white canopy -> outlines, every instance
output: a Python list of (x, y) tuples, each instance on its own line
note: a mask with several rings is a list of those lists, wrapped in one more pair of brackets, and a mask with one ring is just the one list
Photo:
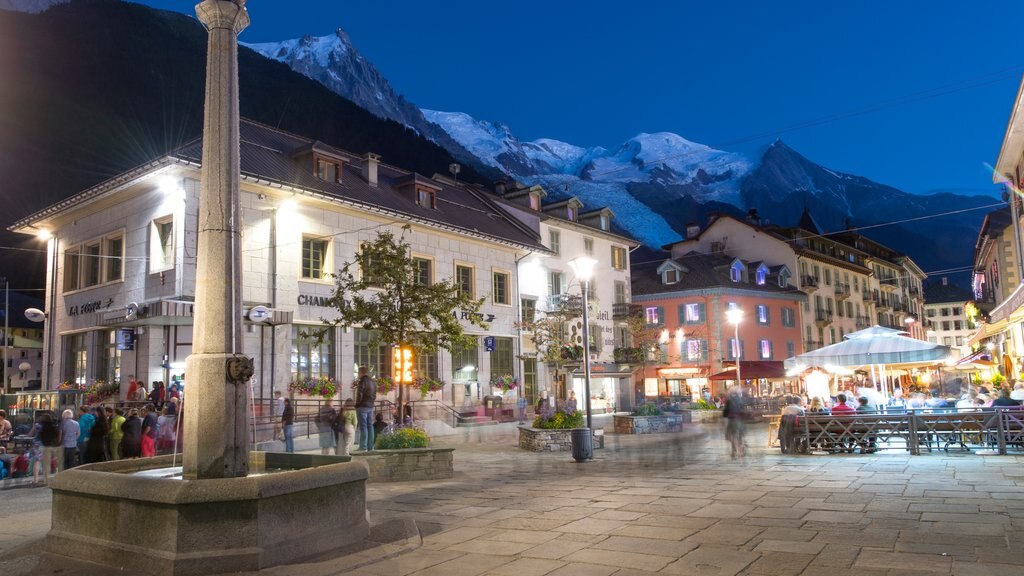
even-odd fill
[(849, 367), (872, 365), (894, 365), (941, 361), (951, 356), (951, 351), (949, 347), (908, 337), (902, 331), (876, 325), (870, 328), (846, 335), (846, 340), (784, 360), (786, 370), (798, 369), (802, 367), (831, 365)]

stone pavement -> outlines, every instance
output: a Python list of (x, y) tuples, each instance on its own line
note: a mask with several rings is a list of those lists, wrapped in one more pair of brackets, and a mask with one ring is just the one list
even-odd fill
[[(364, 547), (345, 556), (302, 565), (277, 567), (260, 572), (269, 575), (466, 576), (482, 575), (533, 576), (731, 575), (736, 574), (858, 576), (891, 575), (1024, 575), (1024, 458), (943, 452), (913, 457), (895, 450), (872, 455), (787, 456), (765, 448), (765, 427), (752, 427), (748, 440), (751, 451), (746, 460), (730, 460), (719, 428), (695, 425), (682, 435), (622, 436), (610, 434), (592, 462), (577, 464), (566, 454), (533, 454), (516, 449), (514, 427), (506, 425), (463, 433), (470, 438), (438, 438), (437, 445), (455, 445), (455, 478), (444, 481), (368, 485), (368, 505), (376, 535)], [(0, 531), (0, 574), (90, 574), (89, 568), (38, 565), (31, 546), (12, 551), (4, 531)], [(0, 525), (21, 521), (0, 512)], [(46, 525), (32, 529), (45, 535)]]

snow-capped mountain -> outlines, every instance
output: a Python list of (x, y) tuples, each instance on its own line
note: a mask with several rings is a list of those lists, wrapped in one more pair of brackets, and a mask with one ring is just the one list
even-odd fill
[[(755, 208), (761, 216), (781, 225), (793, 225), (807, 206), (828, 231), (891, 220), (894, 213), (906, 218), (937, 214), (948, 209), (990, 205), (991, 198), (940, 194), (929, 196), (912, 195), (859, 176), (840, 173), (815, 164), (779, 141), (767, 147), (761, 155), (749, 157), (695, 143), (673, 133), (642, 133), (613, 148), (584, 147), (552, 139), (521, 141), (503, 123), (478, 120), (464, 113), (420, 110), (396, 93), (381, 74), (355, 50), (346, 34), (340, 30), (332, 37), (307, 37), (275, 43), (247, 45), (262, 54), (284, 63), (379, 116), (402, 123), (449, 150), (461, 162), (493, 168), (526, 184), (543, 184), (554, 198), (576, 196), (588, 207), (610, 206), (616, 214), (616, 224), (646, 245), (659, 246), (682, 238), (687, 222), (701, 222), (710, 211), (725, 211), (740, 214)], [(962, 266), (971, 255), (956, 248), (974, 235), (984, 212), (970, 212), (952, 222), (947, 219), (925, 219), (913, 226), (879, 229), (874, 235), (894, 248), (910, 254), (924, 269)], [(924, 247), (948, 246), (937, 253)]]
[(360, 54), (345, 31), (339, 28), (333, 35), (319, 37), (309, 36), (279, 42), (263, 43), (239, 43), (266, 57), (284, 63), (295, 71), (321, 83), (332, 91), (350, 100), (378, 117), (393, 120), (410, 128), (447, 149), (459, 160), (468, 163), (474, 163), (475, 159), (443, 130), (425, 119), (419, 108), (394, 91), (387, 80), (373, 65)]

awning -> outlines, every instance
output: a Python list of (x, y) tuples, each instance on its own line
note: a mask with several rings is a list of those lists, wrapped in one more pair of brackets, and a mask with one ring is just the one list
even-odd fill
[[(620, 364), (603, 362), (591, 362), (590, 368), (591, 374), (591, 378), (601, 378), (608, 377), (612, 378), (633, 377), (633, 371), (624, 370)], [(579, 378), (584, 378), (584, 368), (582, 365), (573, 371), (573, 376)]]
[(990, 337), (1005, 331), (1009, 325), (1009, 320), (1005, 318), (997, 322), (983, 323), (968, 340), (968, 344), (972, 346)]
[[(771, 379), (784, 379), (786, 376), (783, 362), (779, 361), (740, 361), (740, 377), (746, 380)], [(709, 379), (713, 381), (736, 380), (736, 370), (734, 366), (713, 375)]]

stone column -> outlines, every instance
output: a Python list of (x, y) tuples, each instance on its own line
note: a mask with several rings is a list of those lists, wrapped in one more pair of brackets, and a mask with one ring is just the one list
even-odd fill
[(239, 180), (240, 175), (237, 35), (250, 23), (244, 0), (204, 0), (195, 7), (197, 17), (208, 30), (208, 47), (197, 254), (197, 277), (192, 354), (186, 360), (184, 478), (201, 479), (245, 476), (248, 471), (248, 379), (252, 372), (252, 361), (241, 355), (242, 331)]

